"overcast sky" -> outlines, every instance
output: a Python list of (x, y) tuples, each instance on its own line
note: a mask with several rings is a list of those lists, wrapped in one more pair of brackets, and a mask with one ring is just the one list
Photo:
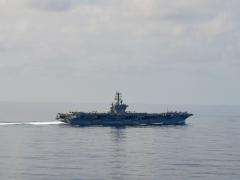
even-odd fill
[(127, 102), (131, 102), (167, 104), (240, 104), (240, 14), (239, 10), (240, 0), (0, 0), (0, 101), (30, 101), (53, 102), (57, 101), (66, 102), (111, 102), (116, 89), (121, 90)]

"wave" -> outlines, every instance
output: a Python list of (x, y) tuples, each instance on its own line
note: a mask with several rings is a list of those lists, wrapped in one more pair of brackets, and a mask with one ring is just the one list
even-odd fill
[(63, 122), (57, 121), (52, 121), (50, 122), (15, 122), (17, 123), (13, 122), (6, 122), (0, 123), (0, 126), (4, 126), (15, 125), (53, 125), (64, 124)]

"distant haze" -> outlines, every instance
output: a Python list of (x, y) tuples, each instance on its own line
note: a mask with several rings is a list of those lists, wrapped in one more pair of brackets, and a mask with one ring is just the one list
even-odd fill
[(123, 92), (124, 98), (128, 103), (187, 104), (240, 104), (240, 14), (239, 10), (240, 0), (0, 0), (0, 101), (62, 102), (111, 102), (116, 89)]

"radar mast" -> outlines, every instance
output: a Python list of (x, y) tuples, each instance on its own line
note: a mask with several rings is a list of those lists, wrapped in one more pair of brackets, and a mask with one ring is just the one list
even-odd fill
[(117, 102), (113, 103), (112, 104), (110, 110), (112, 113), (121, 114), (126, 113), (126, 110), (128, 106), (129, 105), (123, 104), (122, 97), (122, 95), (118, 90), (115, 95), (115, 101)]
[(122, 104), (122, 94), (118, 91), (117, 90), (115, 97), (116, 103), (119, 104), (117, 105)]

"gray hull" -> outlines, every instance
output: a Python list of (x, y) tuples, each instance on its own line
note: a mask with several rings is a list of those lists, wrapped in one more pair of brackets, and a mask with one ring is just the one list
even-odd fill
[(68, 116), (59, 114), (57, 119), (65, 123), (73, 125), (84, 126), (129, 126), (150, 125), (183, 125), (185, 124), (185, 120), (190, 116), (192, 116), (192, 114), (184, 113), (180, 112), (166, 113), (157, 114), (137, 113), (116, 114), (106, 113), (91, 113), (77, 112), (79, 113), (74, 113)]
[(115, 98), (115, 102), (112, 103), (110, 109), (109, 113), (99, 113), (95, 112), (91, 113), (80, 112), (58, 113), (57, 119), (65, 123), (73, 125), (84, 126), (129, 126), (150, 125), (181, 125), (185, 124), (185, 119), (193, 115), (186, 112), (178, 112), (156, 113), (140, 113), (130, 112), (126, 111), (128, 105), (123, 103), (120, 92), (116, 92)]

